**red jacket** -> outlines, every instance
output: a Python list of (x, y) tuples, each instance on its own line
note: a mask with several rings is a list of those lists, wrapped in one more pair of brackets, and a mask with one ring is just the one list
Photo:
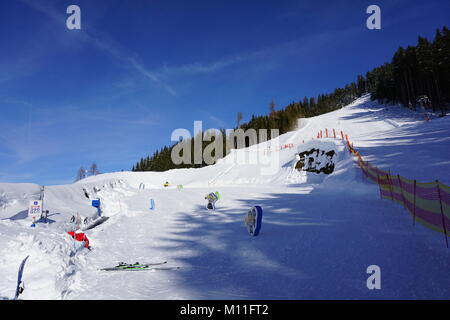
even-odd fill
[(89, 248), (89, 241), (87, 237), (84, 233), (76, 233), (73, 231), (67, 233), (71, 236), (73, 237), (71, 238), (76, 238), (74, 239), (81, 242), (84, 241), (85, 243), (85, 248)]

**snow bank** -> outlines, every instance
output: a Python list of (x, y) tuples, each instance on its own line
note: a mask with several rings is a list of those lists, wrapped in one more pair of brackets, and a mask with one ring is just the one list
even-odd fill
[(20, 184), (4, 183), (0, 183), (0, 219), (8, 218), (14, 215), (28, 210), (29, 201), (32, 200), (39, 199), (40, 193), (40, 186), (33, 184)]

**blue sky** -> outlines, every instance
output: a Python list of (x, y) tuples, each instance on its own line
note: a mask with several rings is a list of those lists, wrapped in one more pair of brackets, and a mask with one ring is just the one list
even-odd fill
[[(70, 0), (6, 0), (0, 2), (0, 182), (30, 182), (48, 185), (70, 183), (81, 165), (88, 167), (94, 160), (102, 172), (129, 170), (138, 159), (171, 142), (171, 132), (178, 127), (192, 130), (194, 120), (202, 120), (205, 128), (234, 128), (237, 111), (243, 112), (245, 122), (253, 114), (266, 114), (272, 98), (279, 109), (302, 98), (329, 92), (354, 80), (356, 76), (390, 60), (398, 46), (415, 45), (419, 35), (432, 38), (436, 30), (449, 22), (450, 2), (402, 0), (376, 1), (335, 0), (323, 1), (261, 1), (239, 0), (218, 1)], [(382, 30), (371, 31), (366, 28), (366, 8), (372, 4), (380, 5), (382, 12)], [(66, 29), (66, 9), (71, 3), (81, 7), (82, 30)]]

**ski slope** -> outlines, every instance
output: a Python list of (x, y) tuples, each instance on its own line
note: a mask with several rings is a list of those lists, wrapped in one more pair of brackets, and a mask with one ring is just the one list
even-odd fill
[[(423, 182), (437, 180), (450, 186), (450, 120), (446, 117), (424, 122), (422, 113), (414, 113), (398, 106), (384, 106), (372, 101), (366, 96), (337, 111), (309, 119), (301, 119), (297, 130), (280, 136), (277, 142), (271, 141), (233, 152), (216, 165), (198, 169), (183, 169), (164, 172), (126, 172), (110, 173), (88, 178), (71, 185), (45, 187), (45, 209), (50, 210), (49, 223), (39, 223), (32, 229), (26, 213), (28, 202), (39, 195), (39, 185), (0, 183), (0, 299), (9, 299), (14, 296), (18, 267), (23, 258), (30, 254), (24, 273), (25, 290), (20, 299), (437, 299), (447, 299), (450, 295), (450, 279), (447, 275), (450, 256), (442, 235), (418, 225), (414, 226), (405, 209), (390, 201), (380, 200), (378, 187), (366, 181), (341, 141), (333, 139), (316, 139), (317, 132), (326, 128), (344, 131), (364, 157), (380, 167)], [(94, 198), (101, 198), (104, 215), (110, 219), (87, 233), (94, 251), (83, 250), (71, 258), (72, 241), (66, 233), (69, 218), (78, 212), (85, 217), (96, 213), (89, 203)], [(329, 176), (295, 171), (296, 154), (314, 147), (336, 150), (337, 161), (334, 173)], [(103, 272), (98, 269), (112, 266), (122, 261), (147, 263), (166, 261), (168, 266), (178, 266), (180, 270), (168, 270), (129, 272)], [(253, 238), (248, 235), (243, 221), (245, 213), (254, 205), (260, 205), (264, 211), (261, 235)], [(366, 268), (371, 265), (380, 265), (382, 275), (381, 290), (368, 290)], [(204, 196), (211, 191), (219, 191), (221, 195), (215, 212), (206, 212)], [(150, 198), (155, 200), (156, 210), (149, 210)], [(280, 146), (291, 144), (295, 147), (278, 150)], [(250, 157), (256, 157), (258, 164), (249, 163)], [(171, 184), (167, 189), (162, 186), (167, 181)], [(184, 189), (175, 188), (182, 183)]]

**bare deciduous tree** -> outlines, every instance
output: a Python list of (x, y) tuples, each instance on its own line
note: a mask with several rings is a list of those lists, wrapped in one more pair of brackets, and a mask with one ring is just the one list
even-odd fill
[(269, 105), (270, 116), (272, 116), (275, 112), (275, 106), (276, 106), (274, 101), (272, 100), (270, 104)]
[(93, 162), (89, 170), (89, 175), (92, 176), (98, 175), (101, 172), (99, 172), (97, 164), (94, 162)]
[(240, 122), (243, 118), (243, 116), (242, 112), (238, 112), (237, 115), (237, 128), (241, 127), (240, 126)]
[(81, 166), (78, 170), (76, 175), (75, 182), (78, 181), (82, 180), (82, 179), (86, 178), (86, 172), (85, 168)]

